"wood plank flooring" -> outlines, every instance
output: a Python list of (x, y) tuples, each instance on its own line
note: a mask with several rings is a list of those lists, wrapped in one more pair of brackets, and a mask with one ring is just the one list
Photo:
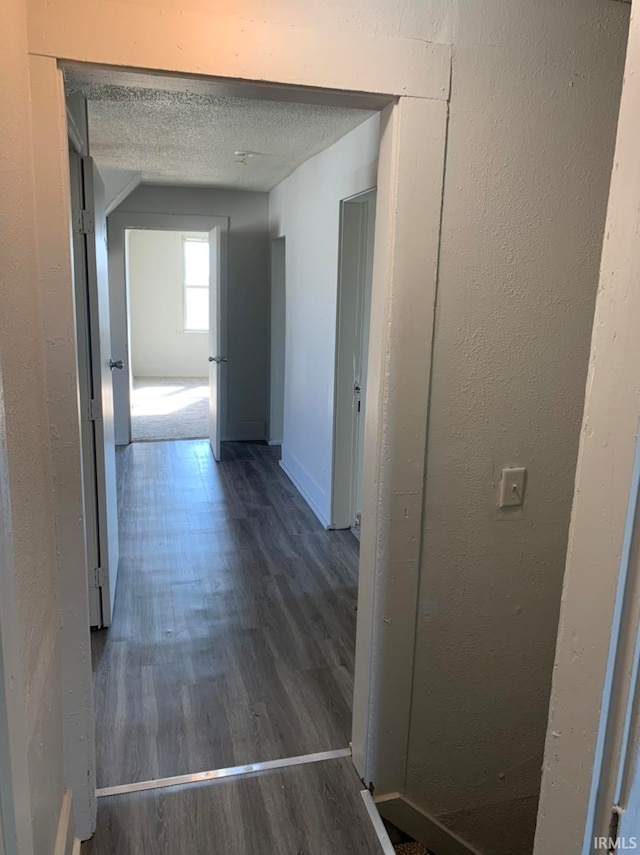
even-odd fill
[(110, 629), (93, 633), (98, 787), (103, 787), (346, 747), (350, 739), (355, 634), (358, 543), (350, 532), (326, 532), (278, 465), (275, 450), (261, 444), (225, 443), (222, 463), (214, 463), (207, 441), (133, 443), (118, 454), (121, 554), (114, 622)]
[(207, 785), (193, 785), (99, 799), (97, 829), (94, 838), (82, 845), (82, 855), (240, 855), (382, 855), (382, 849), (365, 809), (360, 793), (361, 785), (349, 758), (219, 780)]

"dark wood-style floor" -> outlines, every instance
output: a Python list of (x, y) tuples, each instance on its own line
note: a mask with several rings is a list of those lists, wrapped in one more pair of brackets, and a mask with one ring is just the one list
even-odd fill
[(258, 855), (382, 855), (382, 849), (366, 811), (359, 791), (361, 787), (350, 759), (346, 758), (226, 779), (204, 785), (192, 785), (98, 799), (98, 829), (93, 839), (82, 845), (82, 855)]
[(132, 444), (118, 453), (121, 556), (114, 621), (110, 629), (93, 633), (98, 787), (102, 787), (347, 747), (350, 739), (355, 632), (358, 543), (350, 532), (326, 532), (278, 465), (275, 450), (261, 444), (225, 443), (222, 463), (215, 464), (206, 440)]

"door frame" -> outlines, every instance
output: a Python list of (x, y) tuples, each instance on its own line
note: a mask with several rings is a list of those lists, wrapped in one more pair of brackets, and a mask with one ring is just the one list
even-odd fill
[[(370, 202), (377, 188), (371, 188), (340, 201), (338, 280), (336, 321), (336, 352), (335, 359), (331, 496), (331, 528), (338, 529), (352, 528), (355, 524), (359, 421), (354, 410), (355, 393), (351, 361), (357, 344), (362, 349), (362, 331), (358, 324), (358, 314), (362, 309), (361, 303), (364, 295), (370, 219)], [(344, 272), (345, 250), (345, 213), (348, 206), (352, 206), (360, 214), (358, 225), (359, 232), (356, 295), (351, 294), (353, 281), (347, 282)], [(364, 419), (366, 415), (366, 397), (365, 408), (360, 413), (360, 418)]]
[(24, 717), (24, 686), (13, 547), (12, 518), (9, 496), (8, 462), (5, 437), (4, 400), (2, 392), (2, 377), (0, 374), (0, 770), (0, 855), (34, 855), (33, 836), (30, 808), (31, 797), (28, 766), (28, 740)]
[[(128, 263), (126, 241), (126, 231), (131, 230), (140, 230), (208, 232), (217, 227), (227, 236), (230, 228), (230, 217), (223, 215), (169, 214), (156, 213), (114, 212), (107, 217), (107, 229), (109, 249), (109, 281), (112, 327), (112, 345), (114, 353), (124, 354), (125, 370), (122, 377), (114, 377), (114, 405), (116, 429), (116, 445), (128, 445), (131, 441), (131, 400), (132, 370), (130, 357), (131, 345)], [(226, 371), (224, 373), (222, 396), (226, 402)], [(222, 242), (223, 253), (228, 254), (228, 239)], [(225, 276), (229, 260), (225, 258), (222, 269)], [(117, 324), (112, 323), (114, 318), (120, 319)]]
[[(86, 566), (87, 574), (95, 573), (100, 564), (99, 555), (106, 547), (107, 534), (101, 531), (97, 499), (97, 464), (95, 452), (97, 441), (91, 410), (91, 390), (94, 384), (93, 359), (90, 332), (91, 322), (87, 291), (87, 268), (85, 236), (79, 228), (74, 228), (72, 234), (72, 253), (76, 307), (76, 336), (78, 344), (78, 392), (80, 405), (84, 509), (87, 518), (85, 522), (85, 542), (87, 559)], [(83, 173), (81, 145), (69, 133), (70, 181), (71, 206), (77, 205), (77, 210), (81, 211), (84, 207), (82, 197)], [(102, 627), (102, 599), (100, 589), (88, 574), (89, 627)], [(85, 358), (80, 357), (83, 348)], [(80, 312), (80, 300), (83, 305)]]
[[(284, 401), (287, 327), (286, 320), (286, 249), (287, 235), (270, 238), (270, 247), (269, 260), (270, 268), (269, 291), (269, 359), (268, 390), (268, 412), (267, 445), (282, 445), (284, 437)], [(274, 360), (274, 328), (276, 321), (280, 322), (282, 333), (280, 337), (278, 359)], [(278, 283), (278, 289), (274, 292), (274, 264), (277, 259), (282, 265), (283, 281)], [(278, 431), (274, 430), (274, 414), (277, 408)], [(275, 368), (276, 362), (278, 367), (277, 376)]]
[[(164, 15), (154, 39), (137, 38), (138, 27), (146, 28), (146, 18), (138, 20), (132, 5), (130, 49), (117, 51), (112, 64), (137, 70), (165, 68), (177, 87), (186, 81), (174, 74), (223, 76), (226, 89), (250, 96), (382, 109), (368, 380), (369, 405), (366, 413), (353, 727), (353, 761), (363, 781), (374, 782), (378, 793), (400, 791), (404, 786), (411, 700), (415, 623), (418, 590), (433, 319), (437, 285), (451, 62), (451, 47), (386, 37), (383, 50), (397, 59), (382, 68), (377, 60), (382, 46), (370, 38), (323, 41), (313, 36), (302, 53), (223, 49), (230, 32), (208, 28), (206, 45), (196, 42), (203, 23), (188, 12)], [(86, 580), (75, 562), (83, 547), (82, 508), (69, 232), (68, 167), (64, 162), (67, 135), (63, 83), (57, 57), (80, 62), (104, 62), (118, 36), (108, 37), (119, 16), (85, 19), (83, 5), (76, 6), (78, 41), (45, 7), (31, 34), (37, 42), (41, 24), (52, 38), (38, 41), (38, 52), (30, 56), (38, 263), (43, 290), (45, 339), (56, 344), (44, 350), (49, 390), (53, 473), (57, 486), (55, 511), (58, 519), (60, 572), (84, 595), (86, 626)], [(92, 740), (81, 775), (74, 770), (66, 784), (73, 789), (77, 835), (86, 839), (95, 827), (95, 765)], [(88, 650), (64, 651), (90, 693), (91, 676)], [(93, 735), (93, 715), (89, 707), (78, 710), (76, 724)], [(275, 37), (272, 26), (269, 33), (250, 31), (260, 44)], [(416, 385), (412, 378), (416, 364), (424, 367), (424, 383)], [(183, 27), (186, 50), (170, 50)], [(63, 599), (63, 620), (78, 620), (77, 614), (69, 614)], [(248, 35), (243, 24), (236, 36), (243, 44)], [(166, 63), (159, 54), (164, 47), (174, 59)], [(219, 37), (220, 51), (211, 45)]]

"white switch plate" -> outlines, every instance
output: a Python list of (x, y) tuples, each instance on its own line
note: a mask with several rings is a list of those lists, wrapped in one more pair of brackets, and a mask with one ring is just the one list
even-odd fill
[(500, 484), (499, 500), (498, 504), (500, 508), (515, 507), (523, 506), (524, 501), (526, 474), (526, 467), (515, 467), (502, 469), (502, 476)]

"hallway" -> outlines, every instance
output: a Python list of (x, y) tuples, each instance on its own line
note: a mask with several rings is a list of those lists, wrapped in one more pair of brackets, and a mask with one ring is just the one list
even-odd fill
[(278, 465), (278, 450), (261, 444), (225, 443), (222, 463), (215, 465), (207, 441), (136, 443), (118, 450), (121, 557), (114, 622), (110, 629), (92, 634), (96, 716), (97, 786), (105, 787), (342, 748), (350, 741), (355, 634), (358, 544), (349, 531), (325, 532)]

